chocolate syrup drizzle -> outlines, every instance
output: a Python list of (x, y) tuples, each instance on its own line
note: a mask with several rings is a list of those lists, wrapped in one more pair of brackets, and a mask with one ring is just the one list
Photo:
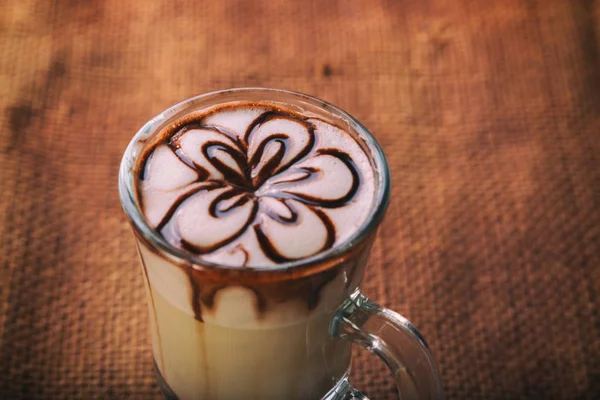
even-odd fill
[[(315, 179), (324, 172), (314, 167), (301, 167), (290, 169), (296, 164), (308, 158), (315, 146), (315, 126), (305, 117), (278, 109), (272, 109), (264, 112), (254, 119), (241, 138), (221, 127), (206, 125), (202, 117), (187, 123), (173, 134), (167, 135), (147, 153), (140, 166), (139, 180), (147, 179), (147, 165), (152, 157), (152, 150), (164, 143), (183, 163), (196, 172), (197, 178), (191, 185), (190, 190), (184, 192), (173, 202), (156, 228), (169, 242), (197, 255), (207, 254), (225, 246), (241, 236), (250, 226), (254, 231), (261, 249), (274, 264), (293, 260), (280, 252), (268, 236), (263, 226), (263, 215), (283, 225), (294, 225), (298, 223), (299, 213), (292, 200), (302, 203), (322, 222), (326, 232), (326, 238), (320, 252), (331, 248), (335, 242), (336, 228), (323, 209), (343, 207), (352, 201), (361, 183), (360, 173), (350, 155), (338, 149), (329, 148), (315, 150), (314, 157), (325, 155), (337, 158), (351, 172), (352, 182), (349, 191), (339, 198), (329, 199), (295, 192), (291, 184)], [(198, 246), (182, 238), (175, 229), (165, 229), (177, 211), (193, 196), (221, 189), (225, 189), (211, 201), (208, 211), (211, 218), (222, 218), (251, 202), (252, 206), (246, 221), (233, 235), (207, 246)], [(200, 152), (213, 167), (223, 175), (223, 180), (210, 179), (210, 172), (191, 158), (182, 148), (181, 141), (184, 135), (192, 129), (212, 130), (223, 137), (223, 141), (209, 140), (201, 145)], [(303, 126), (306, 130), (307, 141), (299, 150), (293, 149), (294, 141), (287, 133), (279, 132), (270, 134), (260, 142), (252, 154), (248, 154), (252, 139), (263, 125), (275, 119), (288, 119)], [(279, 190), (259, 195), (257, 191), (267, 180), (288, 170), (299, 173), (296, 177), (274, 183)], [(288, 209), (289, 216), (282, 215), (259, 202), (262, 197), (270, 197)], [(219, 153), (224, 153), (234, 162), (235, 168), (219, 159)], [(275, 147), (267, 161), (263, 160), (267, 146)], [(248, 252), (240, 245), (238, 249), (244, 253), (244, 266), (248, 260)], [(284, 163), (284, 159), (291, 150), (298, 153)], [(195, 302), (194, 309), (200, 305)], [(286, 186), (292, 187), (285, 191)]]

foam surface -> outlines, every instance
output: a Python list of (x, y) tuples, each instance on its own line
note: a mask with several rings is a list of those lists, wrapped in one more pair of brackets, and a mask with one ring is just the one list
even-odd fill
[(152, 148), (144, 164), (138, 188), (143, 211), (149, 222), (171, 244), (211, 261), (232, 266), (266, 267), (311, 256), (342, 243), (355, 233), (364, 223), (373, 204), (375, 188), (373, 170), (368, 158), (353, 136), (338, 127), (318, 119), (270, 107), (239, 105), (217, 110), (206, 116), (201, 116), (166, 137)]

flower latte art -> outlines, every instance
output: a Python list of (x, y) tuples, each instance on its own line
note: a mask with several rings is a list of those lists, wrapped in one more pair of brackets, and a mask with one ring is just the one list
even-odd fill
[(332, 123), (266, 103), (232, 103), (223, 105), (175, 124), (148, 150), (140, 167), (138, 193), (146, 219), (170, 244), (212, 262), (233, 266), (265, 267), (312, 256), (342, 243), (352, 237), (364, 223), (372, 206), (374, 194), (374, 173), (368, 158), (354, 136)]

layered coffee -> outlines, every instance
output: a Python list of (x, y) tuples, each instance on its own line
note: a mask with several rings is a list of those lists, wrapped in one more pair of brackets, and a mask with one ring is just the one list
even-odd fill
[[(319, 115), (269, 102), (237, 102), (221, 104), (177, 119), (164, 128), (144, 150), (137, 167), (137, 199), (147, 223), (162, 239), (165, 246), (196, 261), (183, 263), (167, 256), (141, 236), (137, 238), (147, 284), (155, 363), (172, 396), (181, 399), (319, 399), (347, 372), (350, 362), (350, 343), (329, 337), (328, 328), (334, 312), (360, 280), (372, 238), (355, 243), (347, 251), (320, 261), (310, 257), (330, 252), (353, 241), (370, 216), (375, 203), (376, 177), (371, 161), (357, 133)], [(282, 268), (303, 259), (308, 259), (302, 269)]]

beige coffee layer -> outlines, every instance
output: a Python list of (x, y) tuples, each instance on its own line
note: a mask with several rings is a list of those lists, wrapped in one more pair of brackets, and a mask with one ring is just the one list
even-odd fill
[(301, 322), (284, 326), (260, 329), (239, 329), (221, 326), (210, 322), (200, 322), (171, 304), (155, 288), (151, 287), (150, 312), (154, 357), (164, 379), (180, 400), (279, 399), (318, 399), (325, 395), (348, 370), (351, 356), (350, 343), (343, 340), (329, 338), (328, 329), (332, 315), (325, 313), (315, 315)]

